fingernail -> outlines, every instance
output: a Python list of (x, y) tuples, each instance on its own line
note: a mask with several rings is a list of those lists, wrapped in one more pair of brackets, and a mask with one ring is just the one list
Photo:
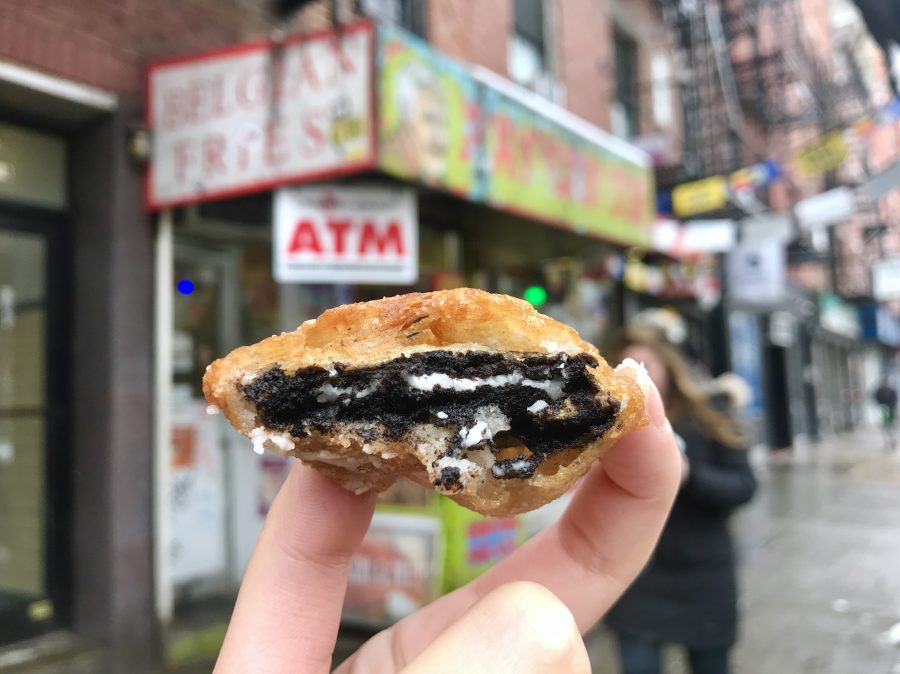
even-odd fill
[(663, 428), (669, 423), (666, 417), (664, 406), (659, 393), (643, 364), (637, 362), (630, 358), (626, 358), (620, 365), (615, 368), (615, 372), (624, 374), (633, 378), (642, 391), (645, 403), (645, 408), (652, 423), (658, 428)]
[(667, 419), (663, 402), (657, 388), (644, 370), (638, 377), (637, 382), (643, 392), (645, 403), (645, 408), (653, 425), (658, 428), (664, 429), (669, 423)]

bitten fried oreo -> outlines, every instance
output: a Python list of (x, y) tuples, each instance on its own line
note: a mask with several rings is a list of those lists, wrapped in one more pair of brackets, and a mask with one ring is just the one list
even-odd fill
[(508, 515), (532, 510), (562, 495), (619, 436), (646, 423), (642, 393), (632, 377), (613, 371), (593, 346), (580, 339), (574, 330), (541, 314), (521, 300), (471, 289), (423, 293), (337, 307), (289, 332), (237, 350), (210, 365), (202, 382), (207, 401), (221, 409), (237, 430), (251, 439), (257, 452), (265, 448), (299, 458), (354, 491), (384, 490), (401, 476), (426, 485), (485, 515)]

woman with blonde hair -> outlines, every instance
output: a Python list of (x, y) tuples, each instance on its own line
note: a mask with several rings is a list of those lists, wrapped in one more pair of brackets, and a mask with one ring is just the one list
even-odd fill
[(683, 450), (682, 486), (657, 548), (642, 574), (607, 616), (607, 624), (617, 634), (623, 674), (659, 674), (661, 670), (661, 647), (664, 642), (685, 646), (693, 674), (728, 674), (728, 651), (737, 639), (737, 593), (735, 552), (728, 525), (732, 511), (752, 498), (756, 485), (739, 432), (732, 418), (712, 406), (708, 392), (699, 383), (681, 352), (665, 338), (665, 332), (645, 324), (626, 329), (613, 353), (642, 362), (664, 399), (668, 417), (678, 436)]

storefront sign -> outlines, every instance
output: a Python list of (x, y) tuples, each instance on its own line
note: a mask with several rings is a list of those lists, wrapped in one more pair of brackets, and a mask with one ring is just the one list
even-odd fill
[(858, 339), (860, 332), (860, 326), (858, 314), (854, 306), (847, 303), (838, 296), (828, 293), (824, 293), (819, 296), (819, 307), (820, 323), (822, 327), (834, 333), (853, 339)]
[(847, 154), (847, 148), (844, 138), (843, 131), (837, 130), (828, 133), (804, 147), (794, 158), (796, 165), (800, 172), (808, 176), (816, 176), (835, 169), (842, 163)]
[(268, 42), (240, 45), (224, 50), (150, 65), (148, 114), (152, 137), (152, 155), (146, 188), (147, 206), (153, 209), (200, 202), (264, 190), (306, 178), (370, 169), (374, 161), (372, 106), (374, 30), (370, 22), (361, 22), (324, 35), (288, 39), (281, 48)]
[(757, 413), (762, 412), (764, 401), (763, 394), (762, 369), (761, 333), (758, 320), (753, 314), (740, 311), (731, 311), (728, 317), (732, 370), (746, 381), (752, 391), (752, 395), (746, 410)]
[(226, 560), (224, 466), (221, 448), (221, 426), (218, 418), (206, 414), (206, 400), (179, 400), (172, 406), (171, 450), (171, 540), (167, 541), (173, 581), (177, 585), (220, 574), (225, 570)]
[(733, 191), (753, 190), (767, 185), (781, 175), (780, 167), (773, 161), (768, 160), (737, 170), (729, 175), (729, 186)]
[(735, 221), (728, 219), (718, 219), (714, 220), (693, 220), (683, 224), (684, 230), (682, 244), (686, 249), (694, 252), (717, 253), (727, 252), (734, 248), (737, 242), (736, 227)]
[(388, 25), (379, 26), (378, 46), (380, 118), (379, 123), (379, 166), (392, 175), (446, 189), (463, 196), (469, 196), (476, 188), (478, 173), (477, 151), (478, 111), (476, 82), (461, 64), (429, 48), (426, 42), (404, 31)]
[(287, 188), (276, 192), (274, 210), (273, 256), (274, 276), (280, 282), (372, 283), (402, 285), (414, 283), (418, 275), (418, 247), (415, 191), (411, 188), (320, 186)]
[(900, 299), (900, 257), (896, 257), (878, 261), (872, 265), (872, 293), (874, 298), (878, 301), (887, 301)]
[(728, 202), (728, 187), (724, 176), (714, 176), (700, 180), (681, 184), (675, 187), (672, 192), (673, 209), (676, 215), (685, 217), (722, 209)]
[(435, 516), (409, 513), (376, 511), (365, 538), (352, 557), (343, 609), (343, 620), (377, 626), (383, 626), (401, 619), (437, 598), (440, 589), (443, 552), (440, 520)]
[(740, 222), (741, 243), (747, 243), (760, 242), (774, 239), (784, 244), (788, 243), (793, 235), (793, 224), (789, 215), (769, 212), (746, 218)]
[(784, 247), (776, 238), (764, 241), (742, 244), (728, 255), (726, 266), (729, 293), (732, 300), (740, 303), (765, 305), (776, 303), (783, 299), (786, 289), (786, 259)]
[(889, 346), (895, 347), (900, 346), (900, 318), (890, 313), (885, 307), (873, 302), (868, 302), (858, 306), (860, 327), (860, 338), (867, 340), (878, 341)]
[(648, 245), (655, 214), (655, 193), (652, 169), (645, 154), (615, 139), (608, 139), (598, 130), (582, 122), (584, 129), (565, 123), (568, 112), (554, 109), (550, 115), (486, 85), (483, 96), (485, 115), (485, 200), (495, 206), (630, 245)]
[(852, 214), (854, 207), (853, 191), (848, 187), (842, 186), (802, 200), (797, 203), (794, 210), (798, 221), (804, 226), (810, 228), (821, 228), (840, 221)]

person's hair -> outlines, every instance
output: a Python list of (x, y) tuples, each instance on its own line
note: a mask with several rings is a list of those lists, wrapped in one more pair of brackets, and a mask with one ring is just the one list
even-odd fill
[(669, 419), (674, 423), (683, 418), (694, 418), (707, 434), (715, 440), (729, 447), (740, 448), (745, 446), (737, 425), (729, 416), (718, 411), (712, 407), (707, 392), (702, 388), (681, 352), (664, 338), (657, 329), (647, 326), (632, 326), (623, 330), (615, 341), (611, 352), (620, 357), (629, 346), (642, 346), (651, 350), (665, 366), (669, 377), (668, 388), (664, 401)]

